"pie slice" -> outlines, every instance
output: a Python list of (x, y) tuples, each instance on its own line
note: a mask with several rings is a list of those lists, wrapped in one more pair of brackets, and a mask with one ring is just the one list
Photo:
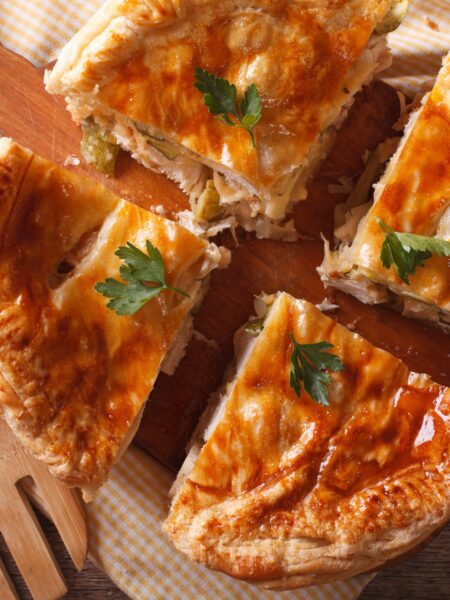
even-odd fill
[[(338, 580), (379, 567), (384, 563), (403, 554), (427, 538), (450, 518), (449, 457), (450, 431), (450, 390), (432, 381), (429, 376), (413, 373), (398, 359), (323, 315), (315, 306), (282, 292), (267, 300), (266, 312), (248, 323), (238, 334), (236, 372), (216, 403), (204, 416), (174, 487), (174, 499), (164, 527), (177, 547), (191, 558), (210, 567), (269, 588), (286, 589)], [(321, 405), (302, 389), (299, 398), (290, 384), (291, 333), (299, 344), (332, 343), (331, 352), (342, 360), (344, 370), (330, 373), (331, 381), (327, 386), (329, 406)]]
[[(131, 440), (138, 425), (142, 410), (160, 369), (172, 372), (192, 331), (190, 311), (201, 298), (208, 273), (221, 262), (221, 253), (217, 247), (198, 238), (181, 226), (118, 198), (100, 184), (79, 177), (37, 156), (6, 138), (0, 139), (0, 411), (12, 430), (36, 457), (46, 462), (54, 474), (70, 486), (81, 486), (88, 498), (107, 477), (109, 470)], [(148, 239), (161, 251), (168, 283), (189, 293), (189, 297), (167, 289), (132, 316), (120, 316), (106, 306), (107, 301), (93, 286), (109, 277), (118, 278), (121, 261), (115, 254), (117, 248), (130, 242), (143, 250)]]
[[(319, 270), (322, 279), (326, 286), (332, 286), (352, 294), (362, 301), (369, 304), (386, 303), (402, 311), (404, 315), (432, 321), (445, 330), (450, 332), (450, 270), (449, 266), (450, 232), (450, 54), (445, 60), (433, 90), (425, 97), (421, 107), (412, 117), (397, 151), (391, 160), (382, 178), (375, 188), (373, 201), (353, 209), (348, 213), (346, 226), (347, 239), (333, 252), (326, 242), (325, 259)], [(440, 256), (433, 253), (403, 280), (393, 266), (386, 268), (382, 261), (382, 249), (387, 236), (383, 223), (397, 232), (416, 234), (433, 238), (443, 248), (446, 242), (447, 252)], [(335, 232), (340, 238), (341, 229)]]
[[(391, 61), (386, 43), (386, 32), (399, 24), (408, 4), (407, 0), (332, 0), (287, 2), (283, 0), (230, 1), (192, 0), (108, 0), (82, 30), (69, 42), (46, 81), (48, 92), (66, 95), (68, 107), (75, 121), (84, 125), (86, 158), (105, 169), (105, 146), (119, 144), (147, 167), (168, 175), (189, 195), (196, 224), (212, 234), (223, 228), (239, 224), (263, 237), (296, 237), (292, 221), (286, 222), (294, 201), (306, 198), (306, 182), (333, 142), (335, 130), (343, 120), (356, 92)], [(262, 98), (262, 118), (254, 128), (256, 147), (245, 129), (227, 124), (209, 112), (203, 101), (203, 94), (195, 86), (195, 71), (198, 67), (237, 86), (237, 103), (253, 83)], [(220, 100), (230, 97), (220, 89)], [(181, 217), (187, 222), (193, 216), (189, 213)], [(96, 138), (100, 149), (92, 150)]]

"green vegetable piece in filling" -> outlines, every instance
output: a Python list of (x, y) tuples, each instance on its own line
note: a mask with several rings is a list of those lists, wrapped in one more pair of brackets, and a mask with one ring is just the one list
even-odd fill
[(166, 140), (151, 135), (145, 126), (134, 121), (134, 125), (141, 135), (143, 135), (147, 140), (147, 141), (169, 160), (173, 160), (180, 156), (180, 151), (170, 142)]
[(249, 321), (244, 325), (244, 332), (254, 337), (257, 337), (262, 331), (264, 327), (264, 317), (259, 318), (253, 319)]
[(179, 156), (180, 152), (176, 150), (176, 149), (171, 143), (164, 140), (161, 140), (153, 136), (147, 135), (150, 144), (152, 145), (165, 156), (168, 160), (173, 160)]
[(82, 126), (83, 137), (81, 144), (81, 154), (85, 160), (99, 171), (108, 175), (114, 176), (116, 159), (120, 148), (111, 132), (101, 130), (92, 118), (85, 120)]
[(375, 29), (375, 32), (379, 34), (386, 34), (393, 31), (399, 27), (402, 21), (405, 16), (408, 9), (409, 0), (393, 0), (390, 11), (386, 15), (383, 20), (379, 23)]
[(204, 190), (199, 197), (194, 208), (194, 212), (197, 219), (209, 222), (219, 218), (224, 214), (224, 210), (220, 203), (220, 196), (215, 187), (213, 180), (209, 179)]

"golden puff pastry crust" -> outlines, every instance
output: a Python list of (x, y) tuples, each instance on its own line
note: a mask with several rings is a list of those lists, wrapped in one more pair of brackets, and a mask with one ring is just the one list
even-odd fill
[[(331, 320), (312, 305), (281, 292), (266, 316), (264, 327), (227, 390), (197, 457), (192, 459), (164, 526), (177, 547), (191, 558), (226, 573), (271, 588), (286, 589), (338, 580), (373, 569), (419, 544), (450, 517), (449, 460), (450, 428), (450, 390), (431, 381), (429, 376), (414, 374), (398, 359)], [(301, 344), (327, 340), (335, 346), (332, 351), (343, 360), (345, 371), (333, 373), (329, 391), (330, 407), (317, 404), (303, 390), (299, 399), (289, 385), (290, 331)]]
[[(216, 265), (208, 244), (180, 226), (116, 197), (103, 186), (69, 172), (21, 147), (4, 137), (0, 142), (0, 410), (13, 431), (34, 455), (47, 463), (54, 474), (66, 483), (93, 489), (107, 478), (109, 468), (129, 441), (130, 433), (136, 427), (141, 410), (153, 386), (163, 359), (192, 306), (203, 278)], [(132, 317), (121, 317), (106, 307), (106, 299), (94, 290), (95, 283), (119, 274), (120, 261), (113, 253), (128, 241), (144, 249), (147, 238), (161, 251), (169, 282), (189, 292), (189, 298), (167, 291), (150, 302)]]
[[(428, 318), (439, 321), (439, 316), (446, 319), (440, 324), (450, 326), (450, 271), (447, 257), (433, 256), (409, 278), (410, 284), (403, 283), (393, 268), (388, 270), (381, 264), (380, 255), (385, 235), (377, 221), (377, 217), (395, 230), (450, 240), (450, 54), (445, 60), (432, 91), (426, 97), (421, 108), (412, 118), (398, 150), (389, 164), (383, 177), (375, 188), (375, 197), (373, 205), (360, 223), (351, 246), (341, 246), (335, 253), (327, 250), (324, 262), (320, 271), (325, 284), (340, 286), (341, 279), (350, 279), (355, 282), (353, 293), (365, 301), (371, 301), (370, 288), (368, 298), (364, 298), (364, 281), (369, 280), (373, 292), (372, 301), (392, 301), (391, 295), (376, 292), (382, 288), (388, 289), (394, 294), (417, 300), (423, 304), (424, 311), (417, 310), (417, 315), (427, 318), (426, 306), (434, 311), (428, 310)], [(362, 285), (358, 291), (358, 281)]]
[[(165, 138), (185, 148), (197, 159), (226, 173), (233, 173), (252, 193), (270, 190), (282, 194), (289, 185), (288, 180), (302, 164), (312, 159), (308, 152), (342, 107), (357, 90), (352, 88), (351, 69), (366, 47), (370, 37), (391, 6), (391, 0), (348, 0), (311, 2), (307, 0), (224, 0), (220, 2), (205, 0), (109, 0), (63, 51), (47, 82), (48, 91), (69, 96), (69, 107), (77, 120), (93, 115), (108, 115), (105, 107), (163, 134)], [(194, 71), (197, 66), (235, 83), (240, 96), (250, 84), (255, 83), (262, 97), (262, 118), (256, 127), (257, 149), (253, 147), (247, 132), (242, 129), (225, 125), (208, 112), (201, 95), (194, 86)], [(364, 80), (376, 60), (369, 53), (362, 66)], [(275, 208), (269, 217), (280, 218)], [(122, 140), (127, 134), (122, 130), (119, 136)]]

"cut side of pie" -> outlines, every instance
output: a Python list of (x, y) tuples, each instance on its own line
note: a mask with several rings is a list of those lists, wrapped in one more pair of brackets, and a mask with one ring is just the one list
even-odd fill
[[(98, 139), (97, 162), (102, 169), (112, 156), (114, 144), (119, 144), (147, 167), (162, 173), (177, 182), (190, 199), (192, 211), (182, 215), (183, 221), (210, 235), (225, 227), (241, 226), (263, 237), (294, 239), (296, 234), (290, 215), (293, 203), (306, 197), (306, 183), (333, 143), (335, 131), (343, 121), (356, 93), (390, 62), (385, 33), (399, 24), (408, 4), (406, 0), (324, 0), (319, 2), (274, 0), (239, 1), (183, 0), (107, 0), (93, 18), (67, 45), (46, 81), (48, 92), (64, 95), (74, 120), (83, 125), (89, 160), (96, 163), (94, 139)], [(198, 67), (236, 86), (238, 100), (243, 98), (249, 86), (256, 86), (262, 105), (261, 119), (254, 128), (255, 148), (246, 130), (226, 123), (209, 112), (201, 93), (195, 86), (195, 72)]]
[[(193, 559), (213, 568), (269, 588), (286, 589), (338, 580), (377, 568), (415, 547), (450, 518), (449, 457), (450, 431), (450, 389), (433, 382), (429, 376), (410, 372), (403, 362), (323, 315), (314, 305), (281, 292), (265, 299), (264, 309), (236, 335), (236, 370), (207, 411), (194, 436), (192, 446), (173, 488), (174, 498), (164, 527), (178, 549)], [(299, 397), (289, 383), (293, 347), (291, 334), (299, 344), (316, 344), (325, 341), (333, 345), (331, 352), (343, 362), (343, 370), (328, 373), (328, 406), (319, 403), (302, 388)]]
[[(0, 411), (12, 430), (35, 456), (47, 463), (53, 473), (68, 485), (81, 487), (88, 499), (106, 479), (110, 468), (131, 440), (138, 425), (143, 407), (160, 370), (173, 372), (192, 331), (191, 309), (201, 300), (209, 272), (223, 261), (219, 248), (198, 238), (181, 226), (118, 198), (98, 183), (77, 176), (36, 155), (5, 137), (0, 142)], [(107, 300), (93, 288), (98, 282), (118, 276), (121, 262), (114, 252), (128, 241), (144, 251), (147, 239), (160, 251), (169, 284), (185, 291), (190, 297), (166, 289), (132, 316), (120, 316), (107, 307)]]
[[(353, 206), (347, 215), (346, 231), (347, 237), (333, 252), (326, 241), (324, 261), (319, 270), (324, 285), (335, 287), (353, 295), (363, 302), (371, 304), (386, 303), (408, 316), (431, 321), (446, 331), (450, 331), (450, 270), (449, 266), (450, 244), (450, 55), (445, 58), (433, 89), (424, 99), (422, 105), (412, 116), (399, 147), (390, 162), (381, 180), (376, 184), (373, 198), (362, 198), (362, 206)], [(427, 241), (422, 237), (415, 238), (416, 243), (432, 250), (407, 277), (402, 279), (394, 267), (386, 268), (383, 261), (387, 227), (398, 233), (433, 238)], [(399, 256), (406, 263), (411, 252)], [(342, 227), (336, 230), (335, 235), (342, 239)], [(440, 247), (441, 255), (434, 252), (434, 246)], [(394, 248), (394, 262), (399, 262), (395, 254), (399, 251)]]

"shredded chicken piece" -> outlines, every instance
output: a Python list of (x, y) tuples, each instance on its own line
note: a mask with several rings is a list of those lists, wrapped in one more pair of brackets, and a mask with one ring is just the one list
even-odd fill
[(332, 303), (329, 299), (325, 298), (321, 303), (314, 305), (322, 312), (330, 312), (339, 309), (339, 305)]

